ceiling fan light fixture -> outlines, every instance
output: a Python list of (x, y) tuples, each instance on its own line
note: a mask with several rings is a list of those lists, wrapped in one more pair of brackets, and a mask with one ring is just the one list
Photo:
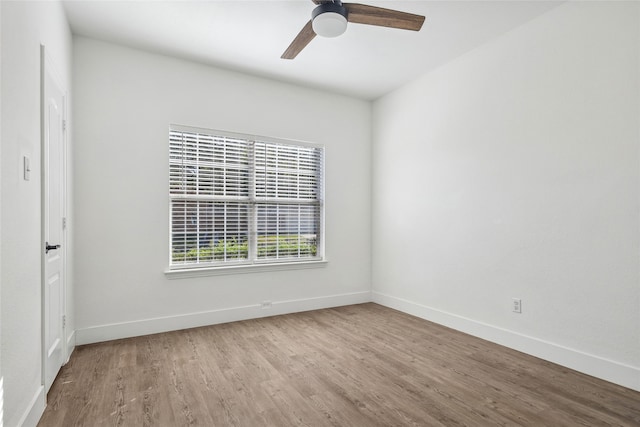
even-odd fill
[(345, 7), (340, 4), (332, 3), (326, 3), (320, 5), (313, 10), (312, 17), (312, 26), (313, 30), (317, 35), (325, 37), (336, 37), (344, 33), (347, 27), (347, 11)]

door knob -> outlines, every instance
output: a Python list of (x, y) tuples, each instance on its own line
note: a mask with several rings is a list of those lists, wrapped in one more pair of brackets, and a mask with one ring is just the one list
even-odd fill
[(47, 255), (49, 251), (52, 250), (56, 250), (60, 248), (61, 246), (60, 244), (54, 245), (49, 245), (47, 241), (45, 244), (45, 252)]

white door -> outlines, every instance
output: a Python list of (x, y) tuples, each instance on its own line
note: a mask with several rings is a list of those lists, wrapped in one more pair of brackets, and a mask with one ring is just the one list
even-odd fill
[(64, 254), (63, 237), (64, 183), (63, 179), (64, 125), (64, 92), (49, 61), (46, 57), (43, 46), (41, 55), (43, 71), (42, 76), (43, 87), (42, 110), (43, 149), (42, 153), (43, 221), (43, 352), (44, 383), (46, 392), (50, 388), (65, 359), (65, 352), (63, 323), (64, 309), (64, 293), (63, 258)]

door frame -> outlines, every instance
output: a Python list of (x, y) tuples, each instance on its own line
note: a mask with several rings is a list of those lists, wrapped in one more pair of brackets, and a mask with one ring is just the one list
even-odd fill
[[(61, 146), (61, 196), (62, 215), (65, 222), (68, 214), (68, 127), (68, 92), (59, 72), (46, 50), (45, 45), (40, 44), (40, 122), (41, 138), (40, 151), (41, 219), (41, 342), (42, 385), (45, 386), (46, 378), (46, 360), (47, 356), (46, 335), (47, 320), (45, 314), (45, 289), (47, 280), (45, 267), (46, 259), (44, 248), (46, 243), (46, 223), (45, 210), (47, 182), (45, 151), (46, 139), (45, 118), (46, 110), (45, 85), (47, 73), (56, 81), (63, 95), (62, 105), (63, 123)], [(62, 255), (61, 278), (61, 312), (65, 319), (68, 317), (67, 308), (67, 265), (68, 245), (67, 226), (63, 226), (60, 243)], [(67, 362), (70, 355), (67, 342), (69, 337), (68, 326), (66, 320), (62, 325), (62, 353), (63, 365)]]

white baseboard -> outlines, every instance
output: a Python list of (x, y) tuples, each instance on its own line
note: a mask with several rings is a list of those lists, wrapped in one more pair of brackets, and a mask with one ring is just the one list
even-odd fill
[(3, 426), (4, 414), (4, 388), (3, 377), (0, 377), (0, 426)]
[(75, 348), (76, 344), (76, 331), (72, 331), (68, 338), (67, 337), (66, 348), (66, 356), (65, 365), (69, 360), (71, 356), (71, 355)]
[(624, 364), (549, 342), (446, 312), (403, 299), (373, 291), (372, 296), (372, 301), (381, 305), (389, 307), (460, 331), (522, 352), (569, 368), (640, 392), (640, 368)]
[(17, 424), (18, 427), (36, 427), (41, 417), (44, 412), (46, 405), (46, 397), (44, 389), (44, 386), (40, 386), (29, 404), (25, 412)]
[(298, 312), (369, 302), (371, 301), (371, 293), (368, 291), (295, 300), (273, 301), (270, 309), (262, 309), (260, 304), (201, 312), (126, 322), (95, 326), (76, 330), (75, 339), (77, 345), (81, 345), (117, 339), (210, 325)]
[(456, 315), (403, 299), (380, 293), (369, 291), (305, 299), (281, 301), (273, 301), (271, 309), (262, 309), (259, 304), (225, 309), (102, 325), (76, 330), (74, 346), (98, 342), (170, 331), (230, 322), (346, 305), (373, 302), (428, 320), (525, 353), (628, 388), (640, 391), (640, 368), (624, 364), (532, 337)]

